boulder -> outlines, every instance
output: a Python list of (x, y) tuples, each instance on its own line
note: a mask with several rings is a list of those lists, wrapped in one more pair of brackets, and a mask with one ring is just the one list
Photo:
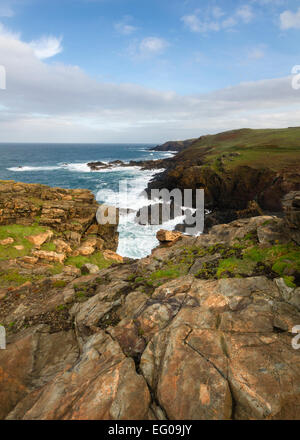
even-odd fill
[(56, 247), (56, 251), (59, 253), (64, 253), (68, 255), (69, 255), (72, 253), (72, 249), (70, 245), (66, 242), (65, 241), (60, 239), (56, 239), (55, 241), (54, 239), (54, 243)]
[(19, 251), (23, 251), (24, 250), (24, 246), (22, 245), (18, 245), (14, 246), (15, 249)]
[(173, 231), (161, 230), (157, 232), (157, 239), (162, 243), (175, 243), (182, 238), (182, 233), (175, 231)]
[(123, 257), (114, 252), (109, 250), (105, 250), (103, 253), (103, 257), (107, 260), (110, 261), (114, 261), (118, 263), (123, 263), (124, 260)]
[(92, 255), (95, 251), (103, 248), (103, 240), (93, 236), (91, 236), (85, 240), (75, 252), (79, 255), (86, 256)]
[(44, 243), (50, 240), (53, 236), (54, 235), (52, 231), (49, 230), (45, 232), (40, 234), (29, 236), (26, 237), (26, 239), (32, 243), (36, 248), (40, 248)]
[(32, 254), (35, 258), (36, 257), (41, 260), (44, 260), (50, 263), (57, 262), (61, 264), (63, 264), (66, 258), (66, 255), (62, 253), (59, 253), (61, 254), (51, 251), (33, 251)]
[(0, 245), (5, 246), (10, 245), (14, 243), (14, 239), (10, 237), (7, 238), (0, 241)]
[(37, 263), (39, 258), (37, 257), (29, 256), (25, 256), (21, 258), (22, 261), (27, 264), (33, 265)]
[(81, 272), (83, 275), (88, 274), (98, 274), (100, 271), (98, 266), (93, 264), (87, 263), (81, 267)]
[(81, 234), (77, 232), (71, 231), (66, 231), (64, 234), (65, 238), (66, 236), (67, 241), (72, 243), (76, 245), (79, 245), (81, 240)]

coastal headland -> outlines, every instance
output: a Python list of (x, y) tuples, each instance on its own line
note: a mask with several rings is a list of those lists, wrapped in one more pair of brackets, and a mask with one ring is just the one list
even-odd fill
[[(123, 258), (116, 254), (118, 243), (118, 225), (98, 225), (96, 215), (99, 205), (90, 191), (53, 188), (42, 185), (0, 181), (0, 323), (6, 330), (6, 350), (0, 350), (0, 419), (17, 420), (231, 420), (254, 420), (299, 419), (300, 397), (300, 352), (295, 341), (300, 323), (300, 182), (299, 175), (300, 153), (300, 127), (280, 130), (237, 130), (182, 143), (183, 149), (172, 158), (131, 165), (165, 170), (154, 177), (148, 188), (204, 189), (208, 214), (205, 234), (194, 237), (162, 229), (157, 235), (160, 244), (148, 257), (138, 260)], [(107, 166), (95, 161), (90, 167)], [(120, 161), (109, 166), (124, 166)]]

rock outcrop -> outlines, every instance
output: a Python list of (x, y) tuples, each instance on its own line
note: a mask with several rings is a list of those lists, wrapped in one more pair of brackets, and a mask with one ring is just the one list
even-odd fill
[(159, 145), (152, 149), (154, 151), (181, 151), (187, 148), (193, 144), (197, 139), (188, 139), (190, 140), (180, 141), (169, 141), (161, 145)]
[(299, 247), (289, 241), (285, 220), (271, 216), (262, 216), (213, 227), (209, 233), (196, 238), (184, 236), (172, 246), (160, 246), (148, 257), (138, 261), (129, 261), (94, 272), (90, 266), (83, 269), (85, 276), (74, 268), (6, 291), (0, 298), (0, 321), (7, 328), (7, 350), (0, 350), (0, 418), (11, 420), (69, 420), (73, 419), (148, 420), (252, 420), (299, 419), (300, 401), (300, 351), (293, 347), (294, 327), (300, 324)]
[(285, 212), (285, 218), (290, 234), (291, 239), (295, 241), (300, 246), (300, 191), (289, 192), (283, 199), (283, 204)]
[[(99, 225), (96, 219), (96, 215), (99, 205), (96, 201), (94, 196), (89, 190), (75, 189), (71, 190), (58, 188), (52, 188), (44, 185), (34, 184), (17, 183), (13, 181), (0, 181), (0, 225), (18, 224), (25, 225), (31, 225), (36, 222), (41, 226), (45, 226), (58, 233), (62, 233), (67, 241), (79, 243), (85, 236), (92, 234), (102, 239), (104, 243), (102, 247), (116, 251), (118, 244), (118, 240), (117, 225)], [(29, 237), (29, 239), (35, 246), (40, 246), (50, 238), (43, 234), (38, 237)]]
[(300, 156), (298, 142), (300, 128), (295, 128), (292, 139), (290, 129), (284, 130), (273, 130), (265, 131), (245, 129), (226, 132), (211, 136), (202, 136), (172, 158), (164, 161), (165, 171), (155, 176), (148, 186), (148, 193), (153, 189), (205, 189), (205, 207), (213, 213), (207, 217), (207, 229), (216, 224), (227, 223), (239, 218), (260, 215), (264, 212), (271, 213), (282, 213), (284, 209), (284, 196), (291, 192), (300, 190), (300, 177), (299, 166)]
[(176, 243), (181, 237), (182, 239), (182, 235), (180, 232), (174, 231), (161, 230), (157, 232), (157, 238), (162, 244), (165, 243)]

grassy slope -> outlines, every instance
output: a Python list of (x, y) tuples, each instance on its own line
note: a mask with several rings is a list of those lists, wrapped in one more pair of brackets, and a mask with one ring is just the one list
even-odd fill
[(300, 162), (300, 126), (295, 128), (279, 129), (262, 129), (256, 130), (248, 129), (236, 130), (222, 133), (215, 135), (204, 136), (197, 141), (189, 148), (177, 156), (178, 161), (196, 159), (201, 158), (204, 164), (217, 166), (217, 160), (221, 158), (224, 154), (239, 153), (234, 157), (227, 157), (223, 158), (224, 167), (229, 170), (239, 165), (245, 165), (257, 168), (267, 167), (277, 171), (287, 167), (295, 168)]

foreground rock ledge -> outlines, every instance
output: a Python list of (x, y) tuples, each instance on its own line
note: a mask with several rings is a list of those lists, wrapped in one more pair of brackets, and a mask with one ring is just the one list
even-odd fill
[[(289, 234), (284, 222), (274, 217), (257, 217), (214, 227), (209, 234), (196, 238), (184, 236), (171, 247), (162, 246), (156, 249), (151, 256), (136, 262), (127, 262), (90, 275), (70, 274), (70, 283), (60, 288), (48, 286), (39, 303), (32, 305), (26, 302), (35, 286), (24, 286), (16, 309), (8, 309), (7, 315), (0, 317), (6, 324), (15, 321), (16, 331), (9, 331), (7, 350), (0, 350), (0, 419), (65, 419), (155, 420), (294, 419), (300, 419), (300, 351), (292, 348), (293, 328), (300, 323), (300, 287), (289, 287), (281, 277), (273, 274), (255, 276), (249, 273), (242, 278), (200, 279), (194, 276), (194, 264), (198, 264), (197, 274), (206, 260), (221, 259), (220, 252), (229, 249), (235, 241), (255, 240), (262, 250), (275, 241), (285, 243)], [(187, 273), (174, 279), (154, 283), (158, 276), (170, 276), (170, 263), (176, 258), (187, 266)], [(197, 249), (209, 252), (209, 257), (192, 257)], [(63, 299), (67, 297), (67, 304), (62, 308)]]

